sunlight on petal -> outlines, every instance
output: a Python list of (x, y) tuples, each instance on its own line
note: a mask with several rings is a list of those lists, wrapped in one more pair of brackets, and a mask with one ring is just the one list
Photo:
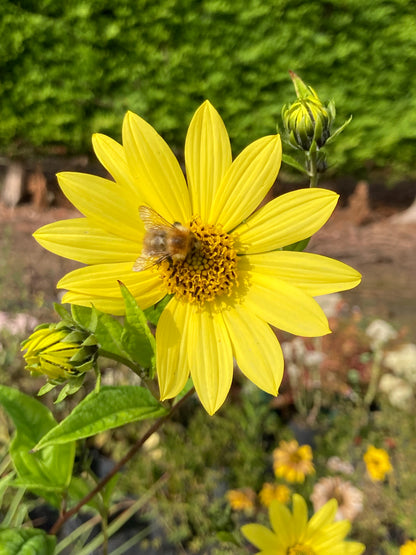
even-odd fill
[(189, 221), (191, 213), (189, 194), (183, 173), (175, 156), (167, 144), (151, 125), (134, 113), (128, 112), (124, 118), (123, 127), (123, 144), (131, 173), (135, 176), (142, 192), (145, 204), (152, 208), (170, 222), (178, 221), (185, 224)]
[(93, 175), (71, 172), (61, 172), (57, 176), (59, 184), (64, 194), (81, 213), (89, 218), (91, 222), (116, 235), (129, 239), (135, 239), (139, 230), (144, 229), (139, 216), (138, 207), (128, 202), (120, 191), (121, 187), (115, 182)]
[(140, 189), (130, 171), (126, 158), (123, 146), (118, 143), (114, 140), (107, 136), (96, 132), (92, 137), (92, 142), (95, 154), (101, 163), (120, 186), (120, 191), (125, 197), (138, 206), (143, 204), (143, 198), (139, 193)]
[(163, 284), (158, 275), (150, 270), (139, 272), (132, 272), (132, 263), (118, 263), (114, 264), (100, 264), (81, 268), (66, 274), (58, 283), (56, 287), (89, 296), (92, 300), (94, 297), (107, 298), (116, 298), (121, 297), (119, 282), (120, 281), (127, 287), (135, 298), (142, 309), (146, 308), (152, 304), (159, 301), (166, 293)]
[(213, 200), (209, 219), (210, 223), (220, 223), (227, 232), (231, 230), (246, 218), (256, 209), (274, 183), (280, 168), (281, 160), (281, 143), (279, 135), (274, 135), (261, 138), (251, 144), (236, 158), (227, 172)]
[(80, 293), (68, 291), (64, 294), (61, 300), (63, 304), (67, 303), (77, 305), (88, 307), (94, 306), (97, 310), (117, 316), (125, 314), (125, 304), (121, 297), (119, 298), (102, 298)]
[(312, 296), (316, 296), (351, 289), (361, 282), (361, 274), (349, 266), (337, 260), (311, 253), (288, 251), (275, 251), (270, 253), (248, 255), (247, 259), (252, 270), (258, 273), (275, 277), (287, 282)]
[(180, 393), (184, 387), (189, 375), (189, 368), (186, 347), (188, 343), (187, 339), (189, 322), (188, 311), (189, 313), (189, 305), (185, 303), (177, 302), (174, 297), (165, 308), (161, 315), (158, 323), (156, 332), (157, 358), (157, 371), (161, 400), (174, 397)]
[(188, 316), (189, 320), (189, 332), (186, 343), (183, 347), (188, 353), (191, 375), (199, 398), (205, 409), (210, 415), (214, 414), (223, 403), (230, 389), (233, 375), (233, 359), (231, 345), (227, 330), (221, 314), (216, 312), (211, 303), (207, 303), (202, 309), (195, 305), (189, 305), (190, 309)]
[(313, 298), (297, 288), (283, 281), (251, 271), (241, 273), (242, 280), (251, 284), (242, 301), (243, 306), (267, 322), (278, 328), (293, 334), (308, 337), (322, 336), (330, 333), (327, 319), (321, 308)]
[(238, 240), (239, 251), (247, 254), (265, 252), (283, 247), (309, 237), (321, 228), (331, 215), (336, 205), (338, 198), (337, 194), (325, 189), (314, 188), (316, 189), (302, 189), (285, 194), (271, 201), (259, 210), (245, 222), (236, 228), (234, 233)]
[(141, 250), (141, 245), (136, 241), (130, 241), (122, 237), (111, 234), (91, 224), (87, 218), (80, 218), (76, 219), (63, 220), (48, 224), (38, 229), (33, 235), (39, 244), (48, 250), (63, 257), (87, 264), (94, 264), (129, 261), (134, 262)]
[(205, 101), (195, 113), (189, 127), (185, 144), (186, 173), (191, 197), (193, 213), (199, 215), (202, 219), (207, 220), (210, 212), (212, 201), (225, 173), (231, 165), (232, 157), (230, 142), (224, 123), (218, 113), (209, 102)]
[(238, 305), (223, 312), (224, 318), (232, 344), (234, 356), (241, 371), (258, 387), (272, 395), (277, 395), (280, 384), (282, 380), (284, 364), (282, 350), (276, 337), (270, 326), (242, 307)]

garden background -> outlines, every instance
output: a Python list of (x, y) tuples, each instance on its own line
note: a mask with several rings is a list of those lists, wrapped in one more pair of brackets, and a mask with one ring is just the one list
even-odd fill
[[(141, 549), (145, 553), (236, 553), (243, 548), (220, 543), (216, 533), (235, 530), (248, 515), (231, 509), (226, 490), (248, 487), (257, 492), (270, 473), (270, 453), (280, 440), (292, 438), (303, 404), (306, 420), (316, 400), (316, 390), (323, 388), (318, 416), (309, 420), (317, 464), (317, 476), (305, 486), (309, 494), (318, 478), (325, 475), (327, 458), (335, 455), (352, 459), (356, 471), (351, 480), (364, 491), (365, 509), (353, 526), (353, 537), (367, 544), (367, 553), (397, 553), (399, 544), (416, 537), (416, 515), (413, 504), (416, 488), (411, 466), (416, 453), (414, 398), (416, 367), (414, 354), (403, 363), (388, 363), (388, 355), (415, 343), (415, 220), (399, 217), (415, 199), (416, 109), (416, 17), (412, 1), (327, 1), (215, 0), (105, 1), (3, 1), (0, 6), (0, 199), (0, 381), (34, 395), (41, 384), (24, 371), (18, 344), (37, 322), (52, 319), (51, 303), (60, 299), (54, 284), (76, 264), (46, 253), (30, 236), (41, 224), (75, 215), (57, 188), (55, 172), (69, 170), (103, 173), (92, 153), (91, 134), (99, 131), (119, 140), (124, 112), (132, 110), (151, 123), (182, 158), (186, 129), (197, 106), (207, 97), (219, 111), (228, 129), (235, 154), (256, 138), (275, 132), (283, 105), (296, 99), (288, 71), (293, 70), (317, 90), (321, 100), (335, 100), (338, 125), (353, 114), (352, 122), (328, 150), (330, 167), (319, 183), (341, 193), (340, 205), (330, 222), (312, 240), (307, 250), (340, 259), (363, 273), (363, 285), (337, 299), (331, 316), (334, 333), (320, 343), (305, 343), (305, 351), (321, 353), (319, 385), (311, 382), (302, 393), (285, 383), (278, 404), (238, 380), (226, 407), (212, 419), (194, 405), (166, 430), (152, 456), (134, 461), (119, 485), (123, 495), (141, 495), (150, 483), (164, 477), (155, 497), (143, 509), (135, 525), (145, 528), (150, 517), (154, 523)], [(388, 449), (394, 465), (394, 483), (373, 484), (359, 465), (368, 443)], [(376, 352), (382, 352), (381, 372), (401, 380), (392, 390), (408, 385), (406, 402), (396, 403), (378, 389), (363, 420), (363, 405), (371, 380)], [(118, 457), (137, 433), (138, 425), (130, 425), (90, 444), (101, 463)], [(272, 194), (308, 185), (304, 178), (284, 165)], [(392, 325), (397, 335), (376, 346), (366, 330), (376, 318)], [(107, 380), (125, 379), (121, 368), (109, 368)], [(295, 361), (307, 384), (311, 373), (304, 361)], [(5, 420), (1, 434), (5, 443), (11, 430)], [(294, 338), (282, 337), (291, 346)]]

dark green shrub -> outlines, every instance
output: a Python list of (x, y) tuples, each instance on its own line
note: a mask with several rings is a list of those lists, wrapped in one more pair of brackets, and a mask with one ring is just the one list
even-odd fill
[(316, 89), (323, 100), (334, 97), (341, 123), (351, 112), (355, 117), (340, 141), (331, 148), (339, 172), (354, 171), (359, 173), (379, 167), (405, 172), (412, 171), (416, 136), (416, 73), (416, 34), (414, 30), (414, 5), (408, 0), (373, 0), (369, 6), (359, 0), (332, 0), (312, 2), (287, 0), (159, 0), (121, 0), (115, 3), (108, 0), (57, 2), (50, 0), (3, 1), (0, 7), (1, 54), (0, 58), (2, 115), (0, 130), (0, 152), (11, 155), (36, 151), (61, 152), (63, 145), (68, 152), (89, 151), (91, 132), (100, 131), (120, 139), (121, 118), (127, 109), (134, 110), (150, 121), (176, 149), (181, 149), (189, 119), (201, 101), (208, 97), (223, 115), (237, 151), (258, 136), (274, 132), (282, 104), (295, 98), (288, 70), (292, 69)]

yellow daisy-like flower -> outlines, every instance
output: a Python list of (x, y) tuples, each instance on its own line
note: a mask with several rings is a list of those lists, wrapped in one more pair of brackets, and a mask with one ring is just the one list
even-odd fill
[(391, 473), (392, 467), (388, 453), (384, 449), (380, 448), (380, 449), (373, 446), (369, 446), (366, 452), (363, 457), (364, 461), (366, 465), (367, 471), (370, 477), (374, 481), (384, 481), (386, 474)]
[(305, 476), (315, 473), (314, 466), (312, 462), (313, 457), (312, 448), (308, 445), (304, 445), (300, 446), (296, 440), (288, 441), (280, 441), (279, 446), (273, 452), (273, 466), (276, 477), (280, 477), (292, 483), (300, 483), (304, 482)]
[[(354, 287), (360, 282), (360, 274), (343, 263), (311, 253), (283, 251), (282, 247), (311, 236), (326, 222), (335, 207), (338, 195), (325, 189), (298, 190), (275, 199), (253, 213), (275, 181), (281, 162), (281, 141), (278, 135), (264, 137), (252, 143), (233, 162), (228, 134), (217, 112), (207, 100), (197, 110), (190, 124), (185, 143), (186, 181), (176, 158), (165, 142), (147, 122), (129, 111), (124, 120), (122, 146), (105, 135), (93, 135), (93, 147), (99, 159), (115, 181), (81, 173), (60, 173), (58, 179), (63, 192), (85, 217), (48, 224), (34, 233), (37, 241), (52, 252), (88, 265), (64, 276), (57, 286), (67, 290), (62, 301), (91, 307), (114, 314), (122, 314), (124, 310), (118, 279), (128, 287), (143, 310), (170, 294), (172, 298), (161, 315), (156, 332), (157, 353), (156, 360), (161, 399), (173, 398), (182, 390), (190, 373), (201, 402), (209, 414), (213, 414), (224, 402), (231, 385), (234, 357), (241, 371), (260, 388), (273, 395), (277, 395), (283, 372), (283, 358), (280, 346), (269, 324), (300, 336), (319, 336), (329, 333), (327, 318), (313, 297)], [(193, 237), (186, 250), (162, 260), (161, 246), (173, 232)], [(150, 216), (156, 212), (169, 228), (157, 235)]]
[(262, 488), (259, 494), (259, 498), (262, 505), (269, 507), (272, 501), (276, 500), (284, 504), (288, 502), (290, 498), (290, 490), (287, 486), (282, 484), (278, 484), (264, 483)]
[(232, 509), (237, 511), (241, 511), (250, 510), (254, 508), (255, 495), (254, 491), (249, 488), (237, 490), (229, 490), (226, 495), (229, 503)]
[(399, 555), (416, 555), (416, 541), (407, 540), (405, 544), (400, 547)]
[(255, 546), (260, 550), (256, 555), (359, 555), (364, 552), (365, 547), (362, 543), (345, 541), (345, 537), (349, 533), (351, 525), (348, 521), (333, 522), (337, 509), (337, 503), (335, 499), (328, 501), (308, 522), (308, 515), (306, 502), (300, 495), (294, 494), (292, 500), (293, 509), (292, 513), (285, 505), (273, 500), (269, 508), (270, 521), (273, 531), (259, 524), (246, 524), (241, 529), (243, 535)]

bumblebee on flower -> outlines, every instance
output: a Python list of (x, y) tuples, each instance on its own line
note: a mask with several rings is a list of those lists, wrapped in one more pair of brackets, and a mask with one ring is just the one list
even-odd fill
[[(281, 250), (285, 246), (311, 236), (326, 222), (337, 203), (337, 194), (323, 189), (305, 189), (282, 195), (255, 211), (275, 181), (281, 164), (281, 143), (279, 135), (266, 136), (253, 142), (233, 161), (227, 130), (217, 111), (207, 100), (197, 110), (190, 124), (185, 143), (186, 181), (176, 158), (165, 142), (150, 125), (130, 111), (124, 119), (122, 145), (103, 135), (93, 135), (93, 147), (99, 159), (115, 181), (85, 174), (67, 172), (57, 175), (63, 192), (85, 217), (48, 224), (34, 233), (38, 242), (56, 254), (82, 262), (87, 266), (69, 273), (60, 280), (57, 287), (67, 289), (62, 302), (94, 307), (105, 312), (122, 315), (124, 306), (118, 282), (124, 282), (142, 309), (152, 306), (168, 294), (173, 295), (160, 317), (156, 332), (156, 363), (161, 399), (172, 398), (181, 393), (190, 374), (198, 396), (208, 413), (213, 414), (223, 403), (231, 386), (234, 358), (243, 373), (260, 388), (273, 395), (277, 395), (283, 372), (283, 355), (278, 341), (270, 325), (301, 336), (319, 336), (330, 332), (326, 317), (313, 297), (354, 287), (360, 280), (360, 274), (343, 263), (314, 254)], [(166, 241), (167, 232), (183, 234), (185, 245), (176, 257)], [(164, 238), (154, 244), (155, 230)]]

